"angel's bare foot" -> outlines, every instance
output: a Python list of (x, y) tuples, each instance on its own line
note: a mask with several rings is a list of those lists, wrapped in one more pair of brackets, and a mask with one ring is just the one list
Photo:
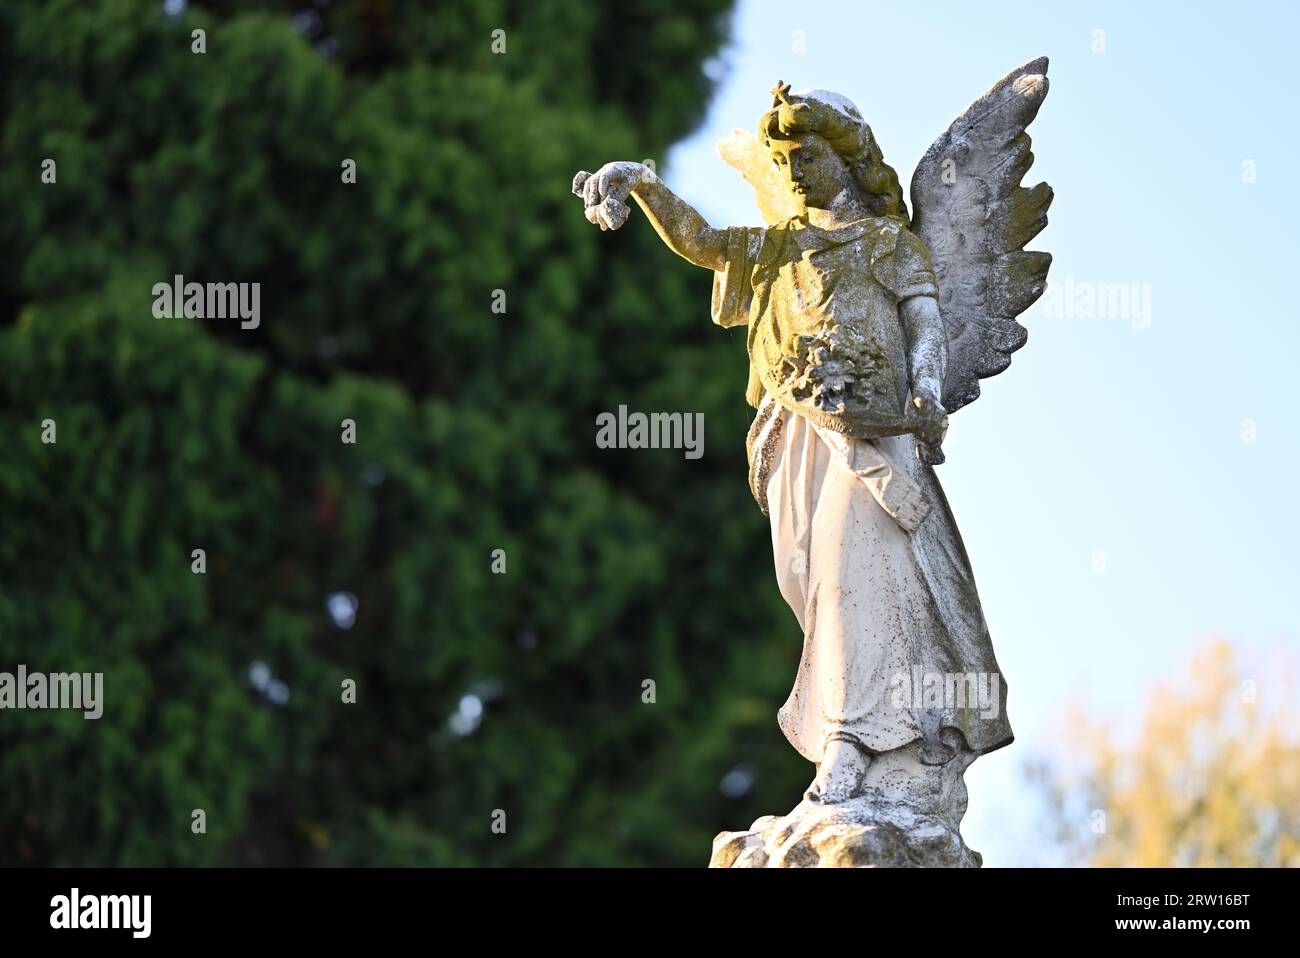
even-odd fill
[(816, 776), (804, 796), (805, 800), (826, 804), (840, 803), (853, 798), (861, 789), (871, 757), (861, 748), (847, 739), (835, 738), (828, 742)]

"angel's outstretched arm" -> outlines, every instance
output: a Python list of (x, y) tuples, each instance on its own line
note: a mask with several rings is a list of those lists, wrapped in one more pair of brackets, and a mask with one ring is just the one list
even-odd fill
[(617, 230), (626, 214), (613, 218), (593, 213), (612, 200), (616, 209), (629, 195), (633, 196), (665, 244), (676, 253), (696, 265), (713, 270), (721, 270), (725, 265), (726, 231), (712, 228), (696, 210), (670, 190), (643, 164), (631, 162), (608, 163), (594, 174), (579, 173), (574, 182), (574, 192), (582, 195), (592, 221)]
[(658, 178), (641, 182), (632, 194), (666, 245), (680, 256), (699, 266), (713, 270), (720, 270), (725, 266), (726, 232), (711, 227), (695, 209), (671, 191)]

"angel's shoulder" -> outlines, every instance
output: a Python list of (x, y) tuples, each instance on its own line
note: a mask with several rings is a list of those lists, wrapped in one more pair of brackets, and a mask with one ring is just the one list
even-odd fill
[(899, 300), (916, 295), (937, 295), (937, 286), (933, 262), (925, 243), (902, 222), (893, 218), (886, 232), (887, 239), (879, 245), (872, 259), (872, 273), (875, 279)]
[(895, 255), (901, 258), (921, 261), (927, 266), (932, 266), (931, 253), (923, 239), (903, 223), (898, 222), (895, 243)]

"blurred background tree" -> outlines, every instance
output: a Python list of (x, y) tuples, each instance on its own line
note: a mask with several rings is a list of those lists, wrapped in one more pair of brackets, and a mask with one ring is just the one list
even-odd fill
[[(744, 332), (721, 332), (707, 320), (708, 275), (678, 260), (642, 225), (610, 235), (591, 228), (568, 187), (574, 171), (615, 159), (657, 159), (703, 115), (729, 0), (576, 5), (565, 0), (455, 2), (2, 2), (0, 19), (0, 669), (104, 671), (105, 716), (96, 722), (67, 711), (6, 711), (0, 724), (0, 864), (704, 864), (715, 832), (744, 826), (804, 786), (812, 771), (784, 742), (774, 720), (799, 656), (799, 629), (775, 590), (766, 524), (745, 489)], [(679, 450), (598, 450), (596, 415), (618, 407), (704, 413), (705, 456), (687, 461)], [(153, 317), (151, 288), (179, 273), (188, 281), (261, 283), (261, 324)], [(342, 419), (356, 421), (356, 445), (340, 442)], [(206, 550), (207, 574), (191, 572), (192, 550)], [(191, 833), (191, 812), (205, 810), (207, 834)], [(206, 31), (206, 53), (191, 52), (192, 30)], [(44, 159), (56, 161), (57, 181), (41, 183)], [(342, 703), (341, 685), (355, 680), (356, 704)], [(356, 184), (342, 182), (344, 160), (356, 162)], [(506, 574), (491, 571), (496, 549), (505, 550)], [(48, 418), (58, 442), (40, 441)]]
[(1220, 640), (1208, 643), (1193, 656), (1185, 679), (1153, 689), (1137, 739), (1119, 740), (1111, 726), (1095, 722), (1076, 709), (1069, 715), (1071, 755), (1078, 763), (1067, 767), (1036, 761), (1029, 770), (1052, 811), (1049, 820), (1053, 838), (1071, 864), (1128, 867), (1300, 867), (1300, 714), (1295, 707), (1293, 676), (1242, 668), (1230, 644)]

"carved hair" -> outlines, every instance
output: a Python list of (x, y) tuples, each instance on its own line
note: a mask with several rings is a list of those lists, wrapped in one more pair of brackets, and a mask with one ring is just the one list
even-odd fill
[(820, 135), (846, 164), (868, 207), (875, 215), (899, 218), (906, 224), (909, 219), (900, 184), (895, 170), (887, 164), (870, 128), (853, 104), (839, 96), (811, 90), (803, 95), (791, 94), (789, 85), (779, 82), (773, 90), (773, 107), (760, 117), (758, 132), (764, 146), (770, 148), (771, 140), (789, 140), (808, 133)]

